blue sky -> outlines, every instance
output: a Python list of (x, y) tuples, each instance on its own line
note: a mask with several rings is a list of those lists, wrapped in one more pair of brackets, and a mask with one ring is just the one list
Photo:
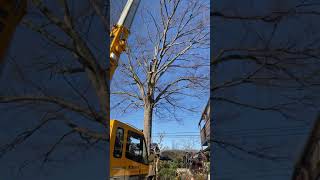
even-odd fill
[[(152, 137), (154, 142), (158, 142), (159, 138), (158, 139), (159, 133), (164, 133), (163, 145), (169, 148), (183, 148), (187, 144), (191, 145), (196, 149), (201, 149), (200, 140), (200, 131), (198, 127), (198, 123), (200, 119), (201, 114), (209, 98), (209, 94), (208, 93), (200, 99), (191, 101), (187, 98), (181, 102), (185, 104), (191, 104), (198, 107), (198, 112), (194, 113), (181, 112), (177, 113), (177, 116), (182, 117), (183, 120), (178, 122), (174, 120), (170, 121), (168, 120), (162, 121), (158, 117), (154, 116), (153, 127), (152, 131), (153, 137)], [(142, 0), (136, 14), (135, 19), (131, 27), (131, 32), (134, 33), (139, 32), (142, 34), (146, 32), (144, 28), (141, 26), (142, 22), (141, 17), (146, 7), (149, 11), (157, 12), (159, 7), (159, 1), (152, 1)], [(127, 114), (120, 114), (111, 109), (111, 119), (117, 119), (124, 122), (131, 124), (140, 129), (143, 129), (143, 111), (142, 109), (135, 112), (131, 112)], [(121, 9), (125, 1), (120, 1), (117, 3), (111, 2), (111, 9), (116, 6), (116, 9)], [(209, 65), (209, 48), (202, 53), (207, 55)], [(111, 17), (111, 23), (115, 22), (117, 18)], [(116, 79), (117, 73), (116, 71), (114, 79)], [(207, 73), (209, 74), (209, 68)], [(111, 97), (111, 101), (113, 100)], [(209, 86), (208, 91), (209, 93)], [(129, 39), (130, 42), (130, 36)]]

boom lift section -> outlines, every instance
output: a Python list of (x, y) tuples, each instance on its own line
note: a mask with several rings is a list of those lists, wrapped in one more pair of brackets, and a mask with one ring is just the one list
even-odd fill
[(129, 30), (133, 21), (135, 15), (139, 5), (140, 4), (140, 0), (128, 0), (124, 8), (116, 25), (114, 25), (111, 31), (111, 35), (110, 36), (112, 39), (110, 47), (110, 80), (111, 80), (117, 67), (118, 67), (118, 63), (120, 58), (121, 52), (122, 54), (125, 50), (127, 46), (127, 40), (130, 32)]

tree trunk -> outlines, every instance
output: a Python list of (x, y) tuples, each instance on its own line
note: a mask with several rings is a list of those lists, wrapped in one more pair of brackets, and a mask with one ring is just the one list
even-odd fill
[(150, 102), (146, 102), (148, 103), (145, 103), (144, 112), (144, 134), (146, 141), (147, 146), (148, 154), (150, 153), (151, 137), (152, 131), (152, 120), (153, 108), (151, 103)]
[[(144, 134), (146, 141), (147, 147), (147, 151), (150, 156), (150, 146), (152, 141), (151, 137), (152, 131), (152, 121), (153, 107), (151, 102), (147, 100), (145, 101), (144, 114)], [(148, 176), (154, 176), (155, 174), (154, 168), (154, 164), (152, 163), (149, 167), (149, 171)]]

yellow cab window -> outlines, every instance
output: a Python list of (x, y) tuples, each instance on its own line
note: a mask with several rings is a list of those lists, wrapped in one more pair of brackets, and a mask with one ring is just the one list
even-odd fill
[(126, 150), (126, 158), (130, 159), (137, 162), (147, 164), (147, 151), (145, 142), (143, 136), (131, 131), (128, 131), (127, 143)]
[(124, 139), (124, 129), (119, 127), (118, 126), (116, 133), (114, 148), (113, 155), (116, 158), (121, 158), (122, 154), (123, 145)]

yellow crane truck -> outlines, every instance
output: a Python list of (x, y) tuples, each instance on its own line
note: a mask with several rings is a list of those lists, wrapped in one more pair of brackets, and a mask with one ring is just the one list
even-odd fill
[[(153, 177), (148, 177), (150, 165), (148, 163), (152, 161), (152, 157), (148, 157), (148, 151), (143, 133), (142, 131), (132, 126), (117, 120), (110, 120), (110, 127), (110, 179), (119, 180), (149, 179)], [(110, 51), (110, 81), (111, 81), (115, 71), (117, 69), (120, 55), (125, 51), (130, 27), (140, 2), (140, 0), (128, 0), (124, 8), (116, 25), (113, 26), (110, 36), (111, 40)], [(27, 0), (0, 0), (0, 64), (3, 63), (4, 58), (14, 32), (17, 26), (23, 17), (27, 9)]]
[(116, 120), (111, 120), (110, 127), (110, 173), (111, 179), (123, 180), (132, 179), (138, 179), (136, 180), (144, 179), (152, 177), (147, 177), (149, 172), (149, 163), (151, 159), (148, 157), (148, 153), (146, 144), (145, 139), (141, 131), (134, 127)]
[[(127, 180), (128, 179), (133, 180), (148, 179), (153, 178), (147, 176), (153, 173), (149, 173), (149, 169), (150, 167), (149, 163), (153, 160), (151, 156), (149, 157), (145, 139), (142, 131), (128, 124), (121, 122), (117, 120), (111, 120), (110, 123), (110, 173), (111, 179)], [(111, 33), (110, 60), (110, 78), (112, 78), (117, 67), (121, 53), (125, 51), (130, 28), (137, 9), (141, 0), (128, 0), (124, 8), (116, 25), (113, 26)]]

